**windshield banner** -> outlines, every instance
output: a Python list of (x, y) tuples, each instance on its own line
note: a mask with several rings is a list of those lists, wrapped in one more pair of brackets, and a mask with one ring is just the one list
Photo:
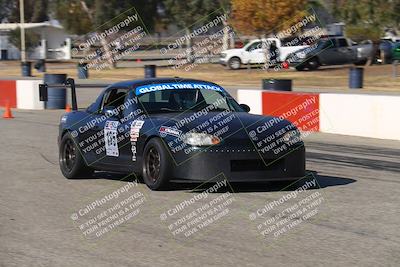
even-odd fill
[(204, 83), (166, 83), (162, 84), (150, 84), (137, 87), (135, 92), (137, 96), (146, 93), (150, 92), (166, 90), (183, 89), (204, 89), (217, 91), (222, 92), (224, 91), (223, 88), (218, 86)]

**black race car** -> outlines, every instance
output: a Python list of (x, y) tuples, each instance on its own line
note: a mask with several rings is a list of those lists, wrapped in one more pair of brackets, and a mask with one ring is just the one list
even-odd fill
[[(223, 88), (216, 84), (200, 80), (173, 78), (155, 78), (140, 80), (119, 82), (107, 87), (87, 109), (77, 110), (74, 84), (72, 79), (68, 79), (72, 92), (72, 111), (62, 116), (59, 128), (59, 160), (61, 172), (68, 179), (89, 176), (97, 170), (128, 173), (134, 172), (142, 176), (145, 183), (153, 190), (164, 189), (171, 181), (178, 180), (207, 181), (214, 177), (225, 177), (230, 182), (247, 182), (277, 180), (295, 180), (305, 176), (305, 149), (299, 132), (293, 124), (281, 118), (255, 115), (249, 114), (250, 108), (243, 104), (239, 105)], [(41, 100), (46, 100), (47, 85), (40, 85)]]

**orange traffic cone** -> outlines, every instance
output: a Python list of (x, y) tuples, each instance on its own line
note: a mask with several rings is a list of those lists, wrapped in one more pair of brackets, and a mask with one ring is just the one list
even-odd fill
[(66, 106), (65, 111), (68, 112), (66, 113), (71, 112), (71, 108), (69, 104), (66, 104)]
[(7, 102), (5, 110), (3, 116), (3, 118), (8, 119), (14, 118), (12, 115), (11, 109), (9, 103)]

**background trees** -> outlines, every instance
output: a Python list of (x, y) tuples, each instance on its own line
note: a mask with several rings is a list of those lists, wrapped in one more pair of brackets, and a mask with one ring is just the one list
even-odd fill
[[(214, 18), (219, 15), (225, 13), (223, 7), (220, 2), (213, 0), (189, 0), (185, 1), (177, 0), (165, 0), (161, 2), (165, 9), (166, 17), (168, 22), (176, 24), (180, 28), (184, 29), (186, 35), (188, 36), (195, 27), (200, 26), (207, 23)], [(191, 48), (192, 46), (192, 39), (187, 37), (186, 42), (186, 47)], [(190, 48), (188, 57), (192, 59), (192, 52)]]
[[(55, 0), (52, 6), (55, 16), (70, 33), (81, 35), (89, 35), (92, 33), (100, 33), (105, 30), (114, 26), (129, 16), (138, 14), (139, 21), (130, 23), (124, 30), (132, 29), (138, 25), (142, 26), (145, 31), (152, 30), (157, 18), (157, 0), (70, 0)], [(115, 66), (115, 61), (113, 61), (108, 43), (107, 37), (100, 40), (104, 52), (111, 68)]]
[[(49, 18), (48, 14), (49, 10), (48, 8), (49, 0), (24, 0), (24, 10), (25, 22), (40, 22), (47, 21)], [(6, 0), (0, 0), (0, 22), (7, 22), (14, 23), (20, 21), (19, 1), (15, 0), (14, 1)]]
[(294, 21), (294, 19), (305, 14), (306, 5), (307, 1), (305, 0), (253, 0), (251, 5), (247, 0), (232, 0), (232, 13), (231, 22), (234, 26), (234, 27), (242, 33), (246, 34), (262, 36), (279, 31), (286, 27), (291, 26), (289, 24)]
[(334, 13), (339, 19), (343, 20), (346, 24), (345, 32), (348, 37), (356, 41), (360, 41), (368, 39), (372, 41), (373, 45), (373, 49), (369, 58), (368, 64), (372, 64), (377, 50), (378, 50), (380, 38), (384, 35), (384, 30), (388, 28), (398, 28), (400, 19), (400, 0), (336, 0), (335, 3)]
[[(399, 31), (400, 19), (400, 0), (184, 0), (46, 0), (25, 0), (25, 22), (40, 22), (57, 18), (69, 33), (81, 36), (87, 36), (114, 26), (118, 21), (122, 21), (128, 14), (137, 11), (140, 17), (140, 23), (148, 33), (153, 33), (157, 25), (162, 29), (169, 25), (175, 25), (180, 29), (179, 36), (191, 33), (193, 29), (210, 21), (217, 16), (223, 14), (229, 14), (229, 20), (223, 22), (223, 26), (231, 25), (238, 35), (243, 34), (264, 37), (289, 27), (301, 17), (305, 15), (308, 7), (322, 7), (326, 13), (333, 14), (336, 20), (327, 22), (342, 21), (346, 23), (346, 35), (357, 41), (368, 39), (373, 41), (375, 49), (386, 29), (393, 29)], [(0, 0), (0, 22), (19, 22), (19, 0)], [(228, 49), (228, 31), (225, 31), (223, 39), (223, 48)], [(187, 37), (186, 42), (187, 47), (192, 47), (192, 40)], [(105, 49), (106, 40), (101, 40)], [(136, 23), (129, 26), (136, 27)]]
[[(182, 29), (191, 29), (198, 20), (206, 19), (216, 12), (223, 10), (224, 14), (232, 9), (231, 22), (240, 33), (260, 35), (277, 31), (293, 18), (303, 14), (308, 5), (322, 5), (330, 7), (330, 11), (340, 20), (350, 26), (349, 34), (356, 34), (357, 26), (364, 35), (369, 33), (364, 29), (370, 29), (371, 39), (379, 32), (386, 28), (393, 28), (399, 31), (400, 19), (400, 0), (258, 0), (188, 0), (184, 1), (178, 0), (24, 0), (25, 8), (25, 22), (42, 22), (51, 18), (60, 20), (65, 27), (73, 33), (84, 34), (100, 26), (130, 8), (134, 7), (140, 15), (143, 23), (150, 32), (154, 29), (154, 25), (160, 21), (160, 9), (165, 13), (164, 21), (175, 24)], [(7, 22), (19, 22), (19, 1), (0, 0), (0, 21)]]

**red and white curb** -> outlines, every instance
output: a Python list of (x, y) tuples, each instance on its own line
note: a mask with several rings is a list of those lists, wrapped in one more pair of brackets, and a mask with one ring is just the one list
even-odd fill
[(8, 103), (11, 108), (25, 109), (40, 110), (44, 110), (44, 102), (39, 101), (39, 94), (38, 85), (43, 82), (40, 80), (0, 80), (0, 107), (5, 107)]
[(311, 131), (385, 139), (400, 140), (400, 96), (382, 95), (354, 94), (320, 93), (290, 92), (280, 92), (260, 90), (237, 90), (238, 102), (249, 105), (251, 109), (250, 113), (264, 115), (280, 116), (292, 122), (302, 131)]

